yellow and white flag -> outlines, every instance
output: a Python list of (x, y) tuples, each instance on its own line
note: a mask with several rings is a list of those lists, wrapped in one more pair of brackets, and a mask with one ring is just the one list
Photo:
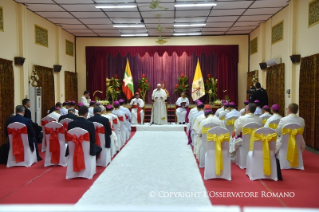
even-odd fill
[(205, 91), (203, 78), (200, 66), (199, 60), (198, 60), (195, 72), (194, 79), (192, 85), (192, 97), (193, 101), (194, 101), (200, 98), (205, 95)]

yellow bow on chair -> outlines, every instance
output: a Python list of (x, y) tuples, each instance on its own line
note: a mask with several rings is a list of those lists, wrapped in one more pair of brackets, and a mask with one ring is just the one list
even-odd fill
[(249, 134), (250, 136), (250, 147), (254, 146), (253, 145), (253, 142), (252, 135), (255, 131), (257, 129), (247, 128), (243, 127), (242, 130), (242, 135), (244, 135)]
[(267, 121), (267, 119), (263, 119), (262, 122), (264, 126)]
[(290, 166), (293, 167), (298, 167), (299, 163), (299, 157), (297, 145), (296, 140), (296, 138), (295, 138), (297, 134), (303, 134), (304, 128), (295, 129), (293, 130), (289, 128), (283, 128), (282, 131), (282, 135), (288, 134), (290, 135), (289, 138), (288, 143), (287, 154), (286, 159), (290, 162)]
[(276, 123), (271, 124), (270, 122), (269, 127), (270, 128), (276, 130), (278, 126), (278, 124)]
[(221, 117), (220, 119), (224, 121), (225, 119), (225, 117)]
[[(263, 134), (259, 134), (255, 132), (254, 132), (252, 136), (254, 138), (251, 140), (256, 141), (260, 140), (262, 141), (263, 155), (263, 170), (265, 175), (270, 175), (271, 173), (270, 152), (269, 151), (269, 142), (274, 141), (276, 141), (277, 135), (277, 133), (269, 134), (266, 136)], [(253, 150), (253, 146), (251, 144), (250, 149), (251, 152)]]
[(202, 134), (206, 134), (211, 128), (212, 127), (202, 127)]
[(234, 129), (234, 124), (236, 120), (237, 119), (230, 119), (232, 120), (227, 120), (226, 123), (227, 126), (232, 125)]
[(207, 142), (211, 141), (215, 141), (215, 166), (216, 174), (219, 175), (221, 174), (221, 170), (223, 170), (223, 163), (222, 148), (221, 143), (225, 141), (229, 141), (230, 137), (230, 135), (229, 133), (223, 134), (219, 136), (216, 135), (218, 134), (213, 134), (207, 133)]

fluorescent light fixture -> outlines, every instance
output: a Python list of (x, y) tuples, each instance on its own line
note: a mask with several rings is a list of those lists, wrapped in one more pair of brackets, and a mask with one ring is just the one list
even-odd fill
[(196, 3), (194, 4), (175, 4), (175, 7), (210, 7), (218, 5), (215, 3)]
[(148, 36), (148, 34), (122, 34), (120, 35), (124, 37), (128, 37), (141, 36)]
[(116, 8), (136, 8), (137, 6), (138, 5), (133, 5), (119, 4), (113, 5), (109, 4), (111, 5), (98, 5), (94, 7), (99, 8), (109, 8), (107, 9)]
[(177, 36), (188, 36), (197, 35), (201, 35), (200, 31), (199, 33), (175, 33), (172, 35)]
[(175, 25), (174, 23), (174, 27), (195, 27), (202, 26), (206, 26), (206, 23), (188, 23), (190, 24), (184, 23), (179, 23), (181, 24), (176, 23)]
[(146, 26), (143, 24), (114, 24), (113, 27), (122, 28), (120, 27), (127, 28), (129, 27), (142, 28)]

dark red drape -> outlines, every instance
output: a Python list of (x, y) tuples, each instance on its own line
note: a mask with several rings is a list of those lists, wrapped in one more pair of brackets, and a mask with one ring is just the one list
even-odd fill
[[(143, 47), (86, 47), (87, 75), (87, 89), (92, 92), (96, 90), (100, 90), (104, 92), (99, 98), (105, 98), (105, 81), (106, 77), (113, 77), (116, 73), (121, 80), (123, 77), (127, 58), (129, 61), (134, 83), (134, 90), (137, 91), (138, 80), (144, 73), (149, 80), (151, 88), (147, 95), (146, 100), (147, 104), (151, 102), (151, 97), (152, 89), (155, 88), (157, 83), (164, 83), (172, 98), (172, 103), (175, 102), (178, 96), (174, 91), (178, 76), (185, 73), (189, 78), (189, 85), (191, 87), (198, 58), (199, 59), (204, 80), (208, 73), (219, 80), (218, 85), (218, 98), (222, 99), (228, 94), (231, 100), (237, 103), (237, 76), (238, 48), (237, 44), (229, 46), (165, 46)], [(207, 102), (208, 98), (204, 96), (201, 100)], [(189, 88), (188, 96), (191, 96)], [(222, 90), (228, 90), (225, 92)]]

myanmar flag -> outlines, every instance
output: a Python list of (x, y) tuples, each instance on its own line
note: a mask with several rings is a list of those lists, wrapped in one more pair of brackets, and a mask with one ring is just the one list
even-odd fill
[(205, 95), (205, 91), (203, 78), (199, 62), (199, 60), (198, 60), (195, 72), (194, 79), (192, 85), (192, 97), (193, 101), (194, 101), (200, 98)]
[(122, 88), (123, 93), (124, 93), (128, 100), (129, 100), (133, 97), (134, 91), (133, 81), (131, 72), (129, 64), (129, 63), (128, 59), (126, 65), (125, 69), (123, 81)]

